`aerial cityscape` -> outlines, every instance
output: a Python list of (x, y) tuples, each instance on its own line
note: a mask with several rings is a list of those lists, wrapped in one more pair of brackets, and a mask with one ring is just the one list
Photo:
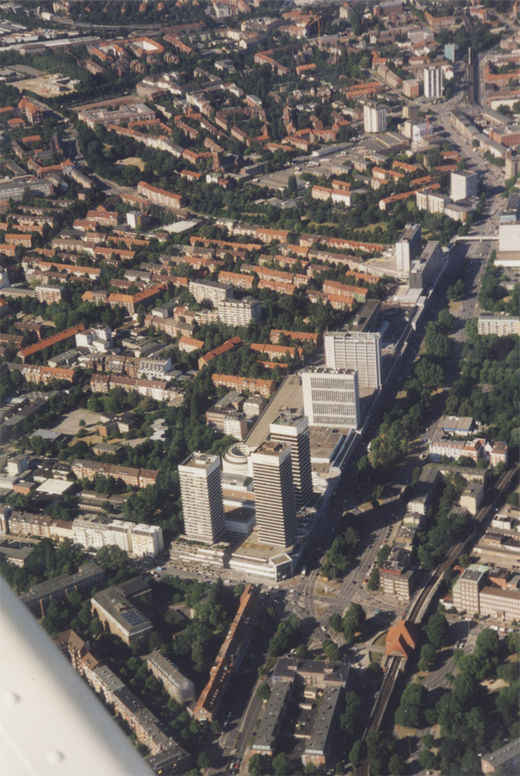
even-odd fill
[(0, 1), (0, 407), (0, 775), (189, 776), (337, 774), (341, 776), (519, 776), (520, 756), (520, 9), (518, 0), (4, 0)]

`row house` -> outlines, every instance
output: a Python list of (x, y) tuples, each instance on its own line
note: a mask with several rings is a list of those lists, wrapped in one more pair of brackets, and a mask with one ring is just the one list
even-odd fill
[(92, 479), (97, 476), (110, 477), (123, 480), (125, 483), (134, 487), (143, 488), (155, 484), (158, 474), (157, 470), (130, 467), (117, 464), (111, 464), (95, 461), (77, 459), (72, 465), (72, 472), (80, 479)]
[(255, 276), (251, 274), (221, 270), (218, 275), (218, 280), (221, 285), (231, 286), (247, 290), (251, 290), (255, 280)]
[(303, 354), (302, 347), (297, 347), (259, 343), (253, 343), (249, 346), (251, 351), (267, 355), (271, 358), (286, 358), (284, 357), (295, 358), (297, 354), (301, 358)]
[(178, 348), (179, 350), (187, 353), (194, 352), (203, 348), (204, 346), (204, 341), (196, 339), (192, 337), (183, 335), (179, 337)]
[(271, 329), (270, 336), (270, 341), (274, 344), (278, 344), (279, 340), (283, 337), (300, 342), (308, 342), (317, 345), (319, 335), (311, 332), (302, 332), (285, 330)]
[(326, 280), (323, 284), (323, 292), (327, 295), (334, 295), (341, 298), (349, 299), (353, 297), (356, 301), (365, 302), (369, 290), (363, 287), (353, 286), (330, 280)]
[(29, 358), (37, 353), (40, 353), (53, 346), (59, 343), (62, 343), (74, 338), (79, 332), (84, 330), (85, 326), (82, 324), (78, 324), (78, 325), (62, 331), (50, 337), (44, 339), (39, 342), (22, 349), (17, 354), (24, 363)]
[(126, 393), (136, 392), (145, 397), (154, 399), (156, 401), (169, 401), (176, 402), (181, 401), (183, 397), (181, 392), (172, 388), (167, 388), (168, 382), (165, 380), (137, 379), (122, 375), (115, 375), (93, 374), (90, 380), (90, 387), (93, 392), (102, 393), (106, 393), (115, 388), (122, 388)]
[(284, 283), (279, 281), (266, 279), (261, 279), (258, 284), (258, 289), (261, 290), (263, 289), (275, 291), (276, 293), (288, 295), (292, 296), (295, 292), (296, 288), (293, 284)]
[(233, 390), (242, 391), (247, 391), (260, 394), (263, 398), (269, 398), (275, 389), (275, 381), (256, 378), (235, 376), (236, 375), (222, 374), (216, 373), (212, 375), (212, 381), (216, 387), (220, 386), (229, 388)]
[(48, 385), (55, 381), (62, 381), (70, 383), (74, 382), (76, 372), (73, 368), (53, 367), (42, 365), (24, 364), (20, 370), (27, 382), (38, 384)]
[(227, 352), (234, 351), (244, 343), (239, 336), (234, 336), (223, 343), (219, 346), (209, 351), (198, 359), (198, 368), (201, 369), (209, 363), (215, 358)]
[(156, 330), (164, 333), (173, 338), (182, 337), (190, 338), (193, 330), (193, 325), (183, 322), (176, 318), (170, 317), (162, 318), (149, 313), (145, 318), (145, 325), (150, 326)]
[(440, 438), (430, 441), (429, 446), (429, 455), (432, 460), (439, 460), (443, 457), (447, 457), (453, 459), (457, 459), (460, 457), (466, 457), (470, 458), (477, 463), (484, 455), (485, 439), (480, 438), (471, 440), (447, 439)]
[(41, 302), (46, 304), (59, 303), (62, 298), (62, 286), (51, 286), (39, 285), (34, 288), (36, 298)]
[(178, 210), (183, 206), (184, 202), (182, 195), (167, 191), (151, 185), (144, 181), (140, 181), (138, 184), (137, 190), (139, 194), (147, 199), (153, 204), (169, 209)]

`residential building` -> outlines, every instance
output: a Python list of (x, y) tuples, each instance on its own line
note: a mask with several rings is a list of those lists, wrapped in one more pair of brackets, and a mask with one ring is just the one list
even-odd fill
[(520, 737), (517, 737), (495, 751), (481, 755), (481, 765), (482, 773), (488, 776), (491, 774), (501, 774), (504, 776), (516, 776), (520, 771)]
[(198, 699), (193, 712), (195, 718), (199, 720), (213, 721), (217, 715), (225, 692), (228, 686), (232, 673), (240, 669), (241, 662), (248, 651), (250, 641), (256, 626), (260, 605), (259, 597), (254, 586), (249, 583), (241, 594), (238, 607), (225, 639), (220, 648), (214, 663), (210, 671), (210, 676)]
[(393, 552), (383, 564), (379, 570), (380, 582), (380, 586), (384, 593), (392, 596), (403, 602), (409, 602), (413, 591), (412, 582), (413, 584), (414, 570), (409, 568), (410, 562), (410, 553), (404, 550), (399, 550)]
[(365, 104), (363, 110), (364, 129), (365, 133), (378, 133), (386, 131), (386, 109), (384, 106), (369, 104)]
[(223, 299), (217, 303), (218, 316), (220, 321), (226, 325), (231, 326), (247, 326), (253, 321), (261, 321), (262, 311), (261, 303), (256, 299), (250, 296), (240, 300), (236, 299)]
[(503, 336), (508, 336), (513, 335), (520, 336), (520, 317), (514, 317), (503, 314), (484, 314), (479, 316), (478, 321), (478, 334), (482, 336), (490, 335)]
[(120, 479), (128, 485), (138, 488), (143, 488), (155, 484), (158, 474), (158, 470), (140, 469), (114, 464), (103, 463), (98, 461), (76, 459), (71, 468), (73, 473), (80, 479), (93, 479), (96, 477), (111, 477), (115, 479)]
[(264, 398), (269, 398), (274, 391), (275, 387), (275, 381), (257, 378), (236, 376), (237, 375), (221, 374), (216, 373), (212, 375), (212, 382), (217, 386), (223, 386), (231, 389), (243, 391), (248, 391), (253, 394), (257, 393)]
[(475, 482), (469, 482), (460, 497), (460, 505), (472, 515), (476, 515), (483, 501), (485, 493), (485, 487), (483, 483)]
[(162, 528), (158, 526), (143, 524), (136, 524), (129, 521), (117, 519), (103, 522), (91, 517), (79, 517), (72, 521), (72, 540), (88, 550), (99, 549), (105, 546), (116, 545), (133, 557), (155, 557), (164, 547)]
[(357, 371), (349, 369), (330, 369), (323, 366), (301, 372), (305, 416), (309, 418), (309, 426), (318, 426), (348, 428), (358, 428), (360, 420), (360, 411), (358, 381)]
[(296, 505), (292, 473), (291, 454), (291, 446), (275, 441), (266, 441), (251, 454), (254, 483), (256, 518), (259, 542), (285, 547), (292, 546), (296, 538)]
[(214, 307), (217, 307), (218, 303), (231, 298), (233, 294), (233, 290), (231, 286), (227, 285), (223, 285), (215, 281), (199, 280), (190, 279), (188, 286), (189, 291), (194, 297), (199, 304), (204, 301), (208, 301), (212, 303)]
[(324, 337), (324, 343), (326, 366), (331, 369), (338, 369), (357, 370), (359, 386), (379, 389), (382, 385), (381, 368), (381, 335), (377, 332), (361, 331), (327, 332)]
[(411, 262), (419, 256), (421, 252), (421, 224), (416, 224), (412, 225), (408, 224), (403, 230), (395, 245), (395, 255), (396, 269), (408, 274), (410, 270)]
[(455, 202), (477, 196), (478, 192), (478, 177), (477, 173), (464, 170), (452, 171), (450, 175), (450, 193), (451, 199)]
[(168, 694), (181, 704), (186, 704), (191, 702), (194, 698), (195, 689), (194, 684), (190, 679), (183, 675), (179, 669), (167, 658), (162, 655), (158, 650), (155, 650), (145, 657), (146, 664), (153, 675), (162, 683)]
[(312, 485), (312, 475), (310, 451), (310, 439), (308, 419), (303, 415), (291, 410), (283, 410), (270, 425), (269, 430), (271, 440), (289, 445), (291, 449), (291, 462), (293, 483), (297, 508), (309, 503), (312, 499), (313, 494)]
[(188, 539), (199, 541), (210, 544), (217, 542), (224, 532), (225, 524), (221, 483), (221, 464), (219, 456), (211, 455), (198, 452), (193, 452), (178, 466), (185, 533)]
[(437, 66), (431, 66), (424, 68), (423, 75), (423, 82), (424, 96), (428, 99), (436, 100), (442, 97), (443, 88), (442, 69)]
[(104, 570), (94, 562), (87, 562), (79, 569), (77, 573), (61, 575), (32, 586), (29, 591), (21, 596), (22, 602), (38, 617), (44, 617), (48, 604), (53, 600), (57, 602), (66, 599), (71, 591), (79, 592), (90, 588), (103, 582), (105, 577)]
[(440, 274), (445, 258), (439, 241), (429, 241), (418, 258), (414, 259), (411, 264), (409, 278), (409, 284), (411, 288), (421, 288), (425, 289), (430, 287)]
[(317, 768), (326, 767), (334, 738), (335, 722), (343, 695), (343, 687), (327, 687), (323, 693), (314, 712), (309, 736), (306, 741), (305, 748), (301, 758), (304, 767), (312, 765)]
[(140, 181), (137, 188), (138, 194), (144, 197), (153, 204), (169, 209), (176, 210), (180, 209), (183, 206), (184, 202), (182, 195), (167, 191), (151, 185), (144, 181)]
[(282, 726), (290, 704), (293, 695), (294, 683), (294, 679), (283, 679), (274, 683), (262, 717), (259, 724), (251, 746), (252, 750), (261, 754), (272, 757), (275, 753)]
[(488, 567), (480, 564), (470, 564), (463, 572), (453, 586), (453, 603), (458, 612), (464, 611), (471, 615), (481, 612), (479, 603), (480, 591), (484, 585), (488, 574)]
[(151, 633), (154, 626), (138, 607), (149, 604), (151, 590), (147, 582), (140, 576), (123, 583), (107, 588), (96, 593), (91, 599), (91, 610), (111, 633), (119, 637), (128, 646), (139, 642)]

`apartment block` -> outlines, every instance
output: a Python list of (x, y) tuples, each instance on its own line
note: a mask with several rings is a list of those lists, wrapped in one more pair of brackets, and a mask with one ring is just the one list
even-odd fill
[(364, 129), (365, 133), (380, 133), (386, 131), (386, 107), (378, 105), (365, 104), (363, 108), (363, 113)]
[(409, 284), (411, 288), (420, 288), (425, 289), (430, 287), (439, 275), (443, 265), (445, 257), (439, 242), (437, 241), (429, 241), (418, 258), (414, 259), (411, 264), (409, 278)]
[(164, 547), (162, 527), (144, 524), (137, 524), (123, 520), (113, 520), (106, 522), (101, 522), (95, 518), (85, 517), (78, 517), (72, 523), (72, 540), (88, 550), (96, 550), (102, 547), (112, 545), (118, 546), (130, 555), (137, 557), (155, 557)]
[(479, 316), (478, 321), (478, 334), (482, 336), (490, 335), (503, 336), (509, 336), (513, 335), (520, 336), (520, 317), (514, 317), (503, 314), (491, 315), (484, 314)]
[(419, 256), (421, 252), (421, 224), (416, 224), (412, 225), (408, 224), (403, 230), (395, 245), (395, 259), (397, 271), (398, 270), (408, 274), (410, 270), (411, 262)]
[(233, 293), (232, 287), (228, 285), (223, 285), (215, 281), (195, 280), (190, 279), (188, 286), (189, 291), (194, 297), (199, 304), (204, 301), (210, 301), (215, 308), (219, 303), (232, 297)]
[(443, 88), (442, 69), (437, 66), (431, 66), (424, 68), (423, 75), (423, 82), (424, 96), (428, 99), (438, 99), (442, 96)]
[(476, 564), (470, 564), (463, 572), (453, 587), (453, 603), (458, 612), (464, 611), (472, 615), (480, 612), (480, 592), (486, 581), (488, 570), (487, 566)]
[(477, 196), (478, 192), (478, 176), (476, 172), (471, 172), (463, 170), (459, 170), (450, 173), (450, 193), (451, 199), (455, 202)]
[(217, 303), (218, 316), (220, 321), (226, 325), (231, 326), (246, 326), (253, 321), (261, 321), (262, 311), (261, 303), (256, 299), (252, 297), (247, 297), (241, 300), (235, 299), (223, 299)]

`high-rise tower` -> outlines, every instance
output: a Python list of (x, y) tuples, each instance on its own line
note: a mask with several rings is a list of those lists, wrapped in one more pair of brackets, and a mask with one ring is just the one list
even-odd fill
[(335, 332), (327, 332), (324, 336), (324, 345), (326, 364), (327, 368), (336, 370), (341, 369), (356, 370), (358, 374), (359, 385), (374, 388), (380, 388), (382, 383), (381, 372), (381, 335), (377, 332), (337, 331)]
[(258, 535), (260, 542), (286, 547), (291, 546), (296, 538), (296, 508), (292, 474), (291, 455), (291, 447), (280, 442), (266, 441), (252, 455), (252, 460), (256, 510), (256, 521)]
[(186, 536), (190, 539), (207, 543), (215, 543), (222, 535), (225, 529), (223, 501), (221, 483), (221, 465), (219, 456), (197, 452), (193, 452), (178, 466), (185, 531)]
[(310, 502), (313, 493), (312, 484), (312, 478), (309, 429), (308, 419), (302, 414), (289, 410), (284, 410), (270, 425), (270, 439), (277, 442), (281, 442), (290, 446), (291, 450), (291, 457), (292, 473), (296, 504), (297, 508)]

